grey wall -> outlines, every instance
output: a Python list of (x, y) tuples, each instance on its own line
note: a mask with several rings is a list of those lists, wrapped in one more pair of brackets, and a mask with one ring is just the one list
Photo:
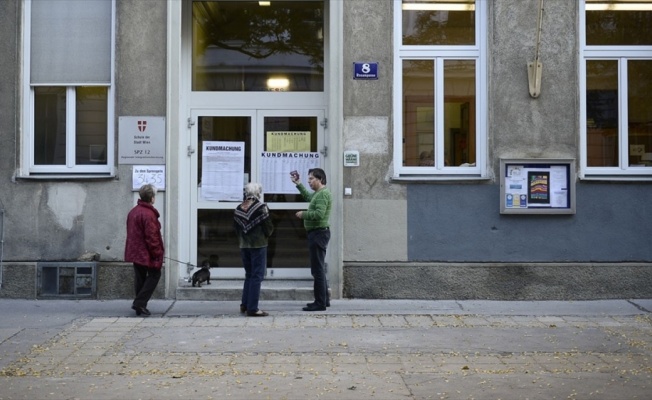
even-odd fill
[[(119, 261), (123, 259), (126, 215), (135, 202), (131, 187), (131, 166), (119, 166), (116, 179), (78, 180), (74, 179), (52, 180), (16, 178), (20, 146), (21, 84), (21, 44), (18, 40), (22, 28), (16, 24), (21, 22), (22, 3), (16, 0), (0, 1), (0, 50), (4, 56), (0, 58), (0, 170), (0, 201), (5, 210), (4, 261), (76, 260), (87, 257), (89, 253), (97, 253), (102, 261)], [(116, 96), (116, 139), (118, 135), (117, 117), (124, 115), (149, 115), (164, 116), (166, 103), (166, 3), (154, 0), (122, 0), (117, 2)], [(116, 161), (118, 144), (116, 140)]]
[(490, 165), (494, 172), (494, 176), (498, 176), (500, 158), (578, 158), (579, 145), (578, 68), (578, 6), (576, 0), (556, 0), (544, 2), (544, 9), (541, 32), (540, 57), (543, 67), (542, 73), (541, 94), (537, 99), (530, 97), (527, 73), (527, 63), (535, 59), (539, 0), (496, 0), (489, 2), (489, 124), (489, 149)]
[(500, 215), (499, 210), (499, 185), (411, 185), (408, 190), (408, 257), (411, 261), (475, 262), (652, 262), (652, 237), (649, 233), (649, 217), (652, 213), (652, 185), (581, 183), (577, 185), (577, 214), (570, 215)]

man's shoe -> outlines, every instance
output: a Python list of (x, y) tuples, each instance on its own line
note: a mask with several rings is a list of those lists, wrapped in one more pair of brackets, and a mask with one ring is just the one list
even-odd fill
[(317, 305), (318, 304), (316, 304), (307, 305), (307, 306), (303, 308), (303, 311), (325, 311), (326, 309), (326, 307)]
[(245, 305), (240, 305), (240, 313), (246, 313), (247, 311), (247, 309)]
[(136, 315), (139, 316), (142, 314), (146, 316), (150, 316), (151, 314), (151, 313), (147, 308), (138, 306), (132, 305), (132, 309), (136, 311)]
[(246, 315), (250, 317), (264, 317), (269, 315), (268, 313), (261, 310), (259, 310), (255, 312), (251, 312), (247, 311)]
[[(314, 303), (307, 303), (306, 306), (312, 306), (317, 304), (313, 302)], [(327, 302), (326, 305), (326, 307), (330, 307), (330, 302)]]

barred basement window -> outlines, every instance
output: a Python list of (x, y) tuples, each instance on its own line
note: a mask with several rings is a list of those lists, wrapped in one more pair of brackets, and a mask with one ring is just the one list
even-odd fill
[(95, 298), (96, 294), (96, 270), (97, 264), (93, 262), (46, 262), (42, 263), (38, 263), (37, 270), (38, 270), (37, 277), (38, 281), (37, 292), (37, 297), (91, 298)]

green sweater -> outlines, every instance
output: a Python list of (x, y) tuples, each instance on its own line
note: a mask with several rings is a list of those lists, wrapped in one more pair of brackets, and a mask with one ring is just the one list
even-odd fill
[(300, 183), (296, 186), (305, 200), (310, 202), (308, 209), (303, 212), (304, 228), (309, 231), (319, 228), (328, 228), (332, 204), (332, 196), (328, 188), (324, 187), (316, 192), (311, 193)]

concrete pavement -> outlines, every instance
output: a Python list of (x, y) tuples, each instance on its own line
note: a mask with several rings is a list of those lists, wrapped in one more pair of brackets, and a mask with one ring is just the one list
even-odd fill
[(558, 301), (524, 302), (477, 301), (335, 300), (326, 312), (308, 313), (301, 311), (304, 301), (262, 301), (260, 307), (271, 314), (264, 318), (242, 317), (238, 302), (157, 300), (150, 302), (151, 318), (135, 317), (128, 300), (101, 301), (41, 300), (0, 300), (0, 399), (314, 399), (652, 399), (652, 300)]

